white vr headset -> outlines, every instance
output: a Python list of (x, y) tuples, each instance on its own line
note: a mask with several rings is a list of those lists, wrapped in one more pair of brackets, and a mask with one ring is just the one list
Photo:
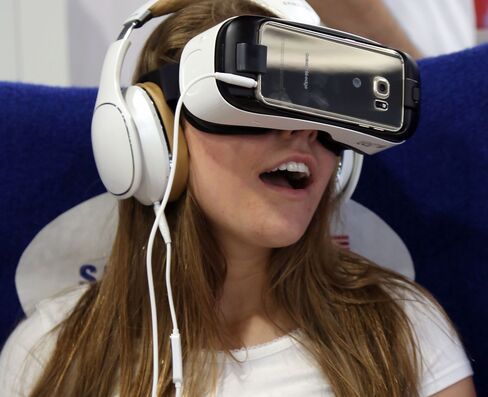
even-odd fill
[[(120, 198), (134, 196), (147, 205), (161, 199), (169, 167), (172, 126), (164, 120), (181, 93), (189, 88), (183, 100), (185, 118), (201, 131), (223, 134), (257, 134), (277, 130), (318, 130), (319, 141), (332, 151), (343, 154), (339, 189), (346, 190), (346, 197), (351, 195), (359, 176), (362, 157), (346, 149), (352, 149), (357, 153), (372, 154), (400, 144), (412, 135), (417, 123), (419, 104), (419, 79), (416, 64), (405, 54), (357, 36), (320, 26), (303, 24), (303, 19), (317, 24), (318, 18), (305, 1), (292, 2), (301, 9), (300, 22), (255, 16), (234, 17), (196, 36), (185, 45), (179, 65), (166, 65), (141, 77), (139, 86), (131, 86), (124, 95), (120, 86), (120, 71), (130, 43), (129, 37), (133, 29), (141, 26), (154, 16), (162, 15), (158, 7), (166, 3), (165, 13), (172, 10), (165, 1), (152, 1), (137, 11), (128, 19), (118, 40), (111, 45), (105, 60), (92, 126), (92, 139), (96, 163), (102, 180), (109, 191)], [(204, 79), (188, 88), (189, 83), (200, 77), (218, 72), (256, 80), (255, 88), (246, 88), (211, 79)], [(288, 1), (255, 1), (281, 16)], [(162, 100), (154, 99), (155, 87), (164, 93)], [(282, 5), (273, 8), (270, 3)], [(184, 181), (175, 185), (186, 185)], [(180, 194), (175, 192), (173, 199)]]
[(243, 88), (212, 79), (203, 80), (190, 89), (184, 101), (186, 118), (199, 129), (213, 133), (234, 134), (257, 133), (270, 130), (319, 130), (324, 143), (336, 152), (348, 148), (369, 154), (400, 144), (412, 134), (416, 123), (418, 104), (418, 79), (415, 65), (407, 56), (357, 37), (330, 29), (263, 17), (242, 16), (230, 19), (193, 38), (184, 48), (179, 67), (179, 76), (169, 67), (160, 69), (163, 83), (179, 81), (180, 91), (184, 91), (190, 82), (201, 76), (217, 72), (249, 77), (257, 81), (257, 88)]

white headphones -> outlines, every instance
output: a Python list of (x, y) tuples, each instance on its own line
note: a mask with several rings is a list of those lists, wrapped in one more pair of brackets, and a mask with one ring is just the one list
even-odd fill
[[(192, 2), (191, 0), (154, 0), (147, 3), (131, 15), (124, 23), (124, 28), (118, 40), (111, 44), (105, 58), (92, 124), (92, 144), (98, 172), (106, 189), (120, 200), (133, 196), (146, 206), (161, 201), (166, 189), (170, 168), (174, 115), (166, 102), (164, 94), (158, 84), (147, 82), (133, 85), (122, 91), (120, 84), (121, 69), (130, 44), (129, 37), (133, 30), (142, 26), (151, 18), (169, 14)], [(308, 23), (317, 24), (321, 19), (304, 0), (291, 2), (284, 0), (251, 0), (281, 17)], [(344, 191), (343, 198), (348, 199), (352, 194), (358, 181), (362, 163), (362, 155), (346, 150), (342, 158), (337, 183), (337, 191)], [(188, 170), (188, 152), (181, 128), (179, 134), (178, 161), (175, 178), (170, 197), (170, 201), (177, 199), (186, 187)]]

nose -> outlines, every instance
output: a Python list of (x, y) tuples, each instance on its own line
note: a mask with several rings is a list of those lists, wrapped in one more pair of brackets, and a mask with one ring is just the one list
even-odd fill
[(314, 130), (309, 129), (305, 130), (286, 130), (280, 131), (280, 133), (284, 139), (305, 139), (311, 143), (317, 140), (317, 136), (318, 134), (317, 130)]

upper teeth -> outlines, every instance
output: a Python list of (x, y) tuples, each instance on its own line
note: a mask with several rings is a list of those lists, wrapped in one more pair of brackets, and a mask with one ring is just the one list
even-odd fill
[(310, 175), (310, 171), (307, 165), (303, 163), (299, 163), (291, 161), (282, 164), (275, 168), (271, 170), (272, 172), (280, 170), (281, 171), (285, 171), (305, 173), (308, 178)]

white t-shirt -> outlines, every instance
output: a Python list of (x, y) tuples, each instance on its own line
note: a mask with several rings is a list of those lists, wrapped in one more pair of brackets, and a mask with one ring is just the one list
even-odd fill
[[(219, 397), (239, 396), (244, 397), (294, 397), (298, 396), (317, 397), (326, 397), (333, 396), (328, 383), (307, 352), (291, 336), (287, 335), (264, 344), (234, 351), (234, 356), (243, 363), (237, 363), (222, 354), (218, 357), (223, 368), (218, 393)], [(18, 326), (9, 338), (0, 356), (0, 387), (2, 397), (22, 397), (27, 396), (50, 356), (55, 344), (56, 335), (51, 334), (38, 346), (38, 341), (65, 318), (87, 288), (83, 287), (59, 297), (42, 301), (38, 304), (35, 312)], [(454, 332), (436, 310), (419, 302), (405, 301), (405, 309), (415, 329), (422, 358), (421, 396), (430, 396), (462, 379), (472, 375), (472, 369), (464, 351)], [(293, 336), (301, 338), (300, 331), (294, 331)]]

